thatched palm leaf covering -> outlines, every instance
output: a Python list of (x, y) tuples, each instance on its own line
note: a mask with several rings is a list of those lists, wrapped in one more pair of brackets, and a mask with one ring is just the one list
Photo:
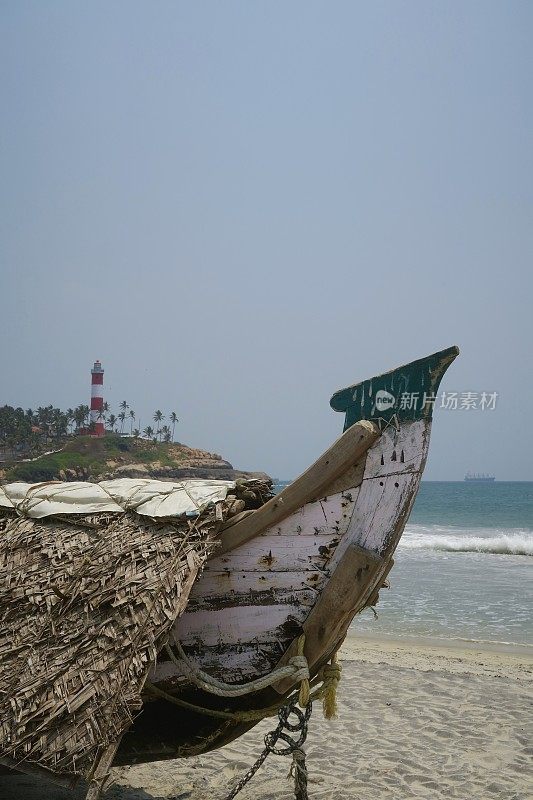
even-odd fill
[(174, 621), (185, 608), (192, 584), (213, 545), (216, 528), (236, 498), (228, 496), (226, 501), (209, 506), (197, 516), (155, 520), (134, 513), (57, 516), (35, 519), (16, 516), (13, 510), (0, 509), (0, 757), (15, 761), (24, 771), (24, 763), (33, 763), (59, 774), (90, 776), (101, 754), (124, 733), (141, 706), (141, 692), (146, 676)]

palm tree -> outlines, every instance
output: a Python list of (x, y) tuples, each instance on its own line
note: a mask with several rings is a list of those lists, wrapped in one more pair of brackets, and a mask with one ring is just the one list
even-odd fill
[(72, 427), (71, 427), (74, 423), (75, 421), (74, 412), (72, 408), (68, 408), (66, 412), (67, 419), (68, 421), (68, 425), (71, 429), (71, 434), (72, 432)]
[(79, 407), (82, 409), (83, 415), (83, 423), (88, 424), (90, 416), (90, 410), (88, 405), (83, 405)]
[(130, 422), (130, 433), (133, 433), (133, 423), (135, 419), (136, 416), (134, 410), (132, 409), (131, 408), (129, 412)]
[(110, 429), (113, 433), (114, 431), (117, 420), (117, 418), (114, 414), (110, 414), (110, 415), (107, 421)]
[[(47, 436), (50, 436), (50, 429), (52, 418), (53, 407), (50, 405), (46, 407), (40, 407), (37, 409), (38, 425), (45, 431)], [(82, 408), (81, 406), (78, 408)]]
[(128, 403), (124, 399), (119, 405), (119, 406), (123, 412), (127, 412), (126, 411), (129, 407)]
[(76, 427), (77, 433), (83, 427), (85, 419), (85, 410), (84, 406), (80, 405), (81, 406), (76, 407), (73, 412), (73, 416)]
[(164, 416), (160, 410), (156, 410), (153, 416), (153, 420), (157, 423), (157, 433), (156, 435), (160, 437), (161, 431), (160, 429), (161, 427), (160, 423), (164, 420)]
[(136, 429), (133, 429), (132, 434), (135, 438), (138, 438), (140, 435), (140, 431), (138, 428), (134, 428)]
[(124, 411), (121, 411), (118, 415), (118, 419), (120, 420), (121, 424), (120, 433), (122, 433), (126, 417), (126, 415)]
[(169, 418), (172, 425), (172, 441), (174, 441), (174, 434), (175, 426), (179, 421), (175, 412), (171, 412)]
[(152, 438), (154, 434), (154, 430), (151, 426), (147, 426), (143, 431), (143, 435), (147, 438), (150, 439)]
[(63, 436), (67, 435), (67, 418), (65, 414), (58, 408), (54, 408), (52, 414), (52, 421), (54, 434), (57, 441)]

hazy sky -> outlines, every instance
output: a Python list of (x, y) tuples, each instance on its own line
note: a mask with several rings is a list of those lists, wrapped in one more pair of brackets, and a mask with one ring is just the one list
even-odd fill
[(463, 351), (443, 383), (444, 390), (499, 392), (496, 411), (437, 411), (426, 479), (461, 479), (466, 470), (494, 471), (498, 479), (533, 479), (533, 110), (533, 4), (529, 2), (169, 2), (2, 2), (0, 6), (0, 134), (1, 404), (73, 406), (89, 400), (89, 371), (95, 358), (103, 361), (108, 402), (130, 401), (144, 428), (156, 408), (179, 413), (177, 439), (221, 453), (236, 465), (290, 478), (314, 460), (342, 429), (343, 418), (328, 407), (332, 391), (454, 343)]

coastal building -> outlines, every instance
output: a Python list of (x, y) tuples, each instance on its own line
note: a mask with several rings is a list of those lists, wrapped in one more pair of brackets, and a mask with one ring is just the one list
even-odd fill
[(101, 437), (105, 435), (105, 429), (103, 413), (103, 383), (104, 371), (100, 361), (96, 360), (91, 371), (91, 400), (90, 409), (91, 435)]

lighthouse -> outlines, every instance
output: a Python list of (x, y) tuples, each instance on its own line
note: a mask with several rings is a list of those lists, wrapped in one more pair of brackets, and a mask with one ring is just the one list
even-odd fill
[(104, 371), (100, 361), (96, 360), (91, 371), (91, 401), (90, 410), (91, 434), (95, 436), (101, 437), (105, 435), (105, 429), (103, 415), (103, 381)]

